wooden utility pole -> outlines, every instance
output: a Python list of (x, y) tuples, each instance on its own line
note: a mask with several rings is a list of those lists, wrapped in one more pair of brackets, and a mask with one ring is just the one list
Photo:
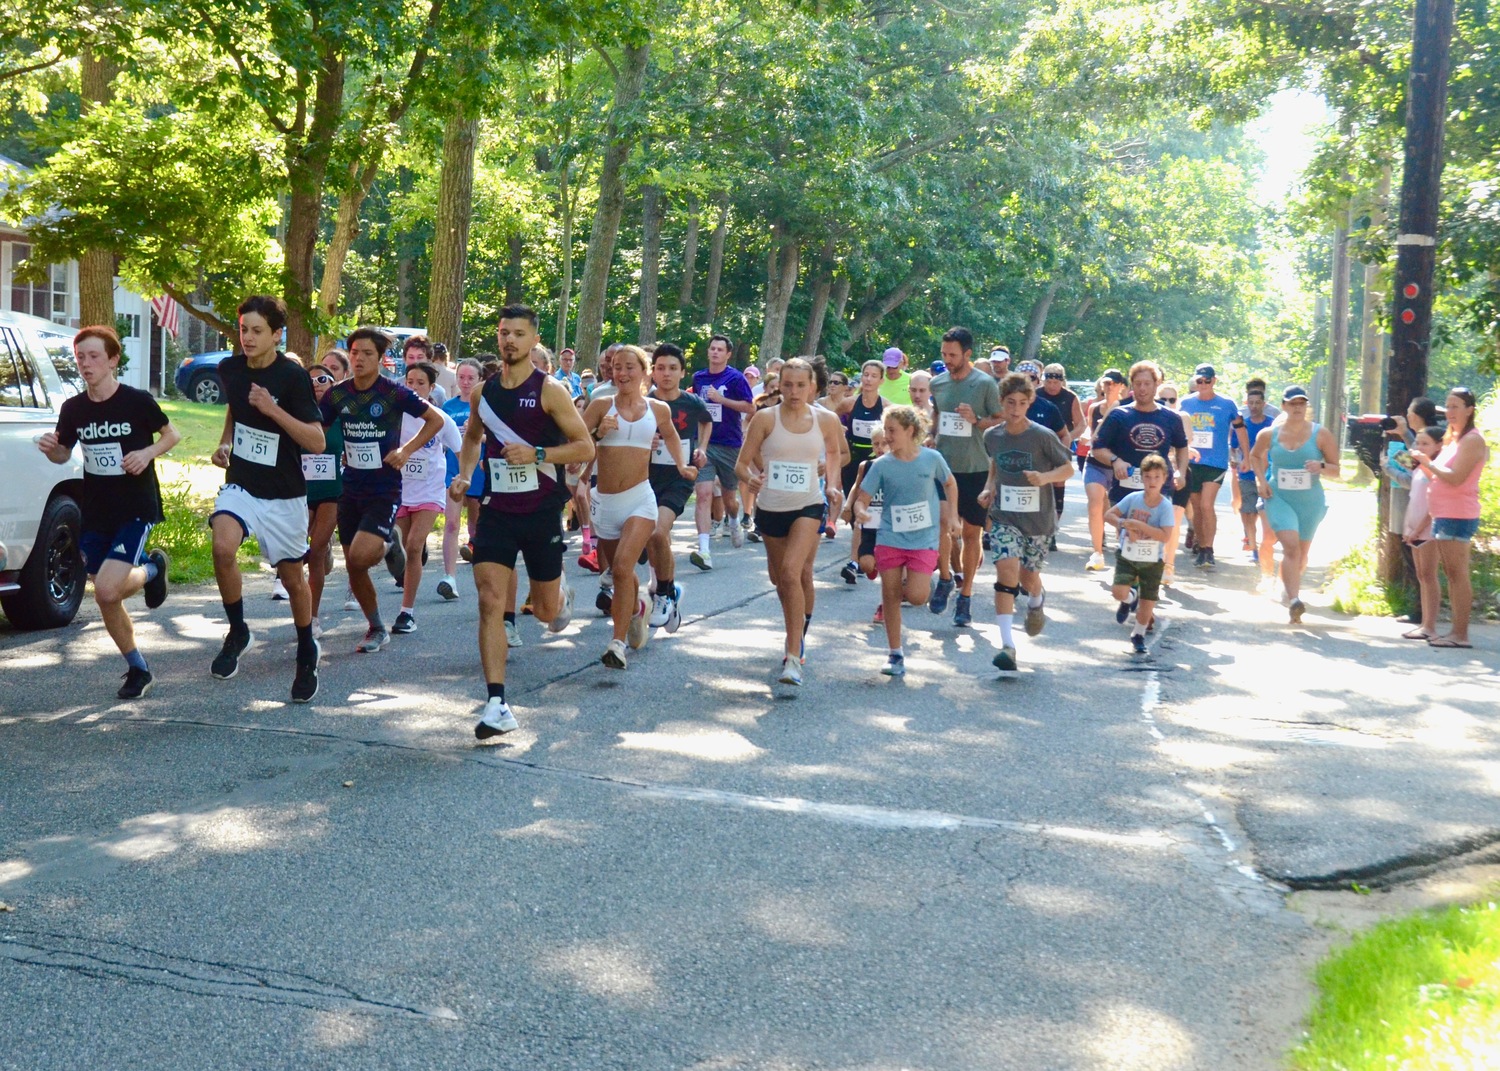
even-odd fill
[(1348, 351), (1350, 308), (1349, 208), (1340, 209), (1340, 218), (1333, 237), (1329, 345), (1328, 388), (1324, 401), (1324, 424), (1334, 435), (1337, 442), (1342, 443)]

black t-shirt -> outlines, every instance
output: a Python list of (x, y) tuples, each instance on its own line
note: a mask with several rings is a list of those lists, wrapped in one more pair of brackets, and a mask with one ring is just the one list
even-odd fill
[(1037, 396), (1051, 403), (1059, 412), (1067, 428), (1073, 431), (1073, 413), (1079, 400), (1075, 393), (1065, 387), (1059, 390), (1055, 395), (1048, 393), (1044, 390), (1040, 390)]
[(1027, 413), (1028, 419), (1043, 426), (1056, 433), (1064, 431), (1068, 426), (1063, 414), (1054, 402), (1038, 393), (1035, 397)]
[(154, 398), (145, 391), (121, 384), (109, 399), (96, 403), (85, 393), (66, 399), (60, 409), (56, 433), (60, 443), (69, 448), (81, 443), (84, 456), (84, 493), (81, 505), (83, 529), (90, 531), (112, 533), (133, 519), (153, 523), (163, 520), (161, 495), (153, 461), (140, 475), (131, 476), (123, 468), (123, 456), (152, 445), (158, 432), (170, 423)]
[[(670, 401), (658, 398), (668, 406), (674, 427), (677, 431), (683, 447), (683, 459), (686, 464), (692, 464), (692, 454), (698, 446), (697, 439), (700, 423), (711, 422), (711, 414), (703, 400), (696, 395), (680, 390), (678, 396)], [(676, 468), (663, 445), (659, 451), (654, 448), (650, 464)]]
[(295, 421), (319, 424), (321, 416), (307, 372), (300, 363), (278, 352), (275, 360), (263, 369), (251, 369), (244, 354), (237, 353), (219, 364), (219, 373), (233, 425), (227, 482), (239, 486), (256, 498), (277, 499), (306, 497), (306, 485), (301, 464), (302, 449), (278, 424), (249, 404), (249, 392), (253, 384), (260, 384)]

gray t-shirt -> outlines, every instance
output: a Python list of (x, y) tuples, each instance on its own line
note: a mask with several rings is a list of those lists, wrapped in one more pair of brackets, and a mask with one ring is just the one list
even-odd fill
[(980, 428), (971, 425), (965, 430), (957, 413), (957, 406), (967, 403), (980, 420), (1001, 414), (1001, 404), (998, 385), (993, 378), (972, 368), (968, 375), (959, 381), (946, 372), (935, 377), (931, 383), (931, 397), (935, 412), (934, 433), (936, 447), (955, 473), (987, 472), (988, 462)]
[(860, 487), (881, 502), (880, 524), (876, 544), (909, 550), (939, 549), (941, 515), (938, 488), (946, 482), (952, 471), (938, 451), (922, 447), (913, 461), (903, 461), (889, 453), (873, 460)]
[(1056, 529), (1055, 497), (1051, 485), (1037, 487), (1028, 483), (1022, 474), (1027, 471), (1046, 472), (1070, 463), (1069, 454), (1054, 432), (1032, 420), (1020, 434), (1011, 434), (1003, 423), (988, 429), (983, 438), (985, 450), (996, 471), (995, 499), (990, 508), (990, 516), (996, 523), (1008, 525), (1028, 536), (1039, 537), (1052, 535)]
[[(1150, 526), (1163, 529), (1171, 529), (1175, 523), (1175, 514), (1170, 497), (1163, 495), (1154, 508), (1146, 504), (1144, 491), (1135, 491), (1125, 496), (1117, 505), (1122, 518), (1141, 521)], [(1144, 553), (1149, 553), (1152, 562), (1165, 560), (1162, 545), (1146, 541), (1134, 547), (1135, 557), (1130, 560), (1137, 560)], [(1122, 543), (1117, 555), (1123, 554), (1137, 542), (1122, 530)]]

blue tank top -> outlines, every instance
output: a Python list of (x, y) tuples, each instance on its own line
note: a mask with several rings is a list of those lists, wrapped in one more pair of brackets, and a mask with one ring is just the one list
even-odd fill
[(1307, 473), (1307, 486), (1301, 488), (1283, 487), (1279, 474), (1284, 470), (1292, 474), (1298, 471), (1306, 472), (1305, 466), (1308, 461), (1323, 461), (1323, 454), (1316, 444), (1320, 426), (1313, 423), (1307, 441), (1293, 451), (1282, 446), (1280, 436), (1284, 428), (1274, 428), (1268, 458), (1267, 482), (1275, 495), (1322, 494), (1321, 477), (1318, 473)]
[(886, 399), (878, 396), (876, 406), (868, 407), (863, 404), (861, 395), (856, 395), (849, 416), (847, 431), (847, 439), (853, 455), (852, 461), (864, 460), (872, 449), (872, 429), (868, 425), (881, 422)]
[(482, 388), (479, 415), (485, 427), (485, 451), (488, 485), (483, 505), (502, 513), (525, 514), (546, 507), (559, 506), (568, 494), (557, 465), (549, 462), (533, 466), (507, 466), (502, 455), (504, 446), (515, 443), (545, 447), (561, 445), (566, 441), (560, 429), (544, 409), (542, 403), (543, 386), (548, 377), (539, 370), (535, 370), (518, 388), (508, 389), (503, 386), (499, 375), (492, 377)]

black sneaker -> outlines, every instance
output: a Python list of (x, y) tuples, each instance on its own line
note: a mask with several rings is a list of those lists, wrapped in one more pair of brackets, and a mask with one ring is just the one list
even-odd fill
[(1133, 652), (1139, 654), (1145, 654), (1147, 650), (1145, 635), (1141, 633), (1132, 633), (1131, 642)]
[(168, 572), (170, 564), (169, 556), (163, 549), (153, 549), (147, 556), (158, 568), (157, 577), (146, 582), (143, 589), (145, 604), (148, 609), (154, 609), (162, 605), (167, 597)]
[(409, 634), (417, 631), (417, 625), (413, 614), (403, 609), (398, 614), (390, 630), (394, 634)]
[(1205, 568), (1207, 564), (1206, 554), (1204, 548), (1195, 548), (1195, 552), (1194, 564), (1196, 568)]
[(291, 700), (295, 703), (306, 703), (312, 700), (317, 693), (319, 685), (318, 666), (321, 654), (321, 647), (315, 639), (311, 656), (305, 659), (299, 657), (295, 676), (291, 688)]
[(391, 576), (396, 582), (399, 588), (404, 582), (404, 574), (406, 566), (406, 556), (402, 545), (399, 540), (394, 540), (389, 544), (384, 557), (384, 561)]
[(241, 655), (253, 645), (254, 639), (253, 634), (247, 629), (239, 630), (231, 629), (225, 638), (220, 652), (212, 662), (211, 672), (214, 677), (221, 680), (229, 680), (237, 674)]
[(763, 538), (762, 534), (758, 528), (753, 528), (747, 533), (746, 538), (753, 543), (763, 543)]
[(840, 575), (848, 585), (857, 585), (858, 568), (854, 561), (850, 561), (840, 570)]
[(1049, 552), (1056, 552), (1058, 549), (1057, 540), (1054, 534), (1054, 536), (1049, 537), (1049, 542), (1048, 546)]
[(124, 683), (117, 692), (117, 698), (124, 700), (134, 700), (142, 697), (150, 690), (154, 682), (152, 674), (148, 671), (131, 665), (124, 677)]
[(1216, 561), (1214, 551), (1212, 547), (1204, 548), (1205, 558), (1205, 566), (1211, 569), (1216, 567)]
[(610, 587), (600, 587), (596, 596), (596, 607), (602, 615), (609, 616), (612, 611), (612, 605), (613, 589)]

